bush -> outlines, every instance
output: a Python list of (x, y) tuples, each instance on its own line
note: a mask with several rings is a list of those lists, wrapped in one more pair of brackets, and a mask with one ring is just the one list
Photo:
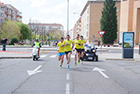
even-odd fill
[(14, 45), (14, 43), (18, 43), (18, 39), (16, 38), (11, 38), (10, 43), (10, 45)]
[(122, 45), (122, 43), (119, 43), (119, 45)]

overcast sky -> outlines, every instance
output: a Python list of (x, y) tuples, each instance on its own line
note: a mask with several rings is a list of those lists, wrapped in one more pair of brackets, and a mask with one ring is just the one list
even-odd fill
[[(2, 2), (6, 4), (10, 4), (12, 5), (20, 11), (22, 12), (23, 19), (21, 20), (25, 23), (28, 23), (30, 18), (35, 19), (42, 23), (59, 23), (63, 25), (65, 30), (67, 29), (67, 17), (66, 19), (67, 15), (66, 16), (67, 12), (67, 0), (0, 0)], [(80, 14), (84, 7), (87, 1), (88, 0), (69, 0), (70, 4), (70, 29), (72, 29), (74, 25), (75, 21), (76, 22), (80, 16)], [(74, 12), (78, 14), (73, 14)]]

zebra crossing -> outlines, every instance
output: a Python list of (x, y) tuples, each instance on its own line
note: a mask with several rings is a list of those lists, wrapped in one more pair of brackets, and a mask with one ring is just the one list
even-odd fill
[[(44, 58), (48, 57), (52, 59), (54, 58), (58, 58), (57, 57), (56, 53), (55, 55), (41, 55), (40, 58)], [(71, 54), (71, 58), (74, 58), (76, 56), (72, 55)]]

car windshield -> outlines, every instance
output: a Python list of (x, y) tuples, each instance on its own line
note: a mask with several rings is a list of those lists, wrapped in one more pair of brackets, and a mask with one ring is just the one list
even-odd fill
[(95, 45), (91, 43), (87, 44), (86, 43), (85, 47), (90, 48), (95, 48)]

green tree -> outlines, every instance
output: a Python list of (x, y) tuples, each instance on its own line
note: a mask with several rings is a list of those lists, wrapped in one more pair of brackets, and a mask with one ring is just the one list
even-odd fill
[(21, 22), (17, 22), (16, 24), (20, 27), (20, 34), (21, 32), (20, 40), (29, 39), (30, 39), (31, 35), (30, 29), (29, 29), (28, 25), (25, 24)]
[(105, 33), (102, 39), (103, 39), (103, 43), (106, 44), (114, 44), (112, 43), (116, 40), (117, 36), (117, 30), (118, 32), (117, 27), (117, 20), (116, 9), (115, 4), (116, 6), (116, 2), (112, 0), (105, 0), (104, 5), (103, 11), (102, 12), (102, 16), (100, 22), (101, 26), (100, 27), (101, 31), (105, 31)]
[[(54, 39), (54, 35), (51, 32), (49, 32), (47, 34), (48, 37), (51, 37), (51, 39), (50, 40), (53, 40)], [(49, 39), (48, 40), (49, 40)]]
[(8, 20), (1, 26), (0, 32), (2, 33), (0, 34), (2, 38), (3, 37), (4, 37), (8, 39), (9, 40), (14, 37), (19, 39), (21, 35), (20, 31), (20, 27), (16, 24), (15, 23), (15, 22)]
[(54, 34), (54, 39), (56, 40), (60, 40), (62, 36), (59, 31), (55, 31)]

